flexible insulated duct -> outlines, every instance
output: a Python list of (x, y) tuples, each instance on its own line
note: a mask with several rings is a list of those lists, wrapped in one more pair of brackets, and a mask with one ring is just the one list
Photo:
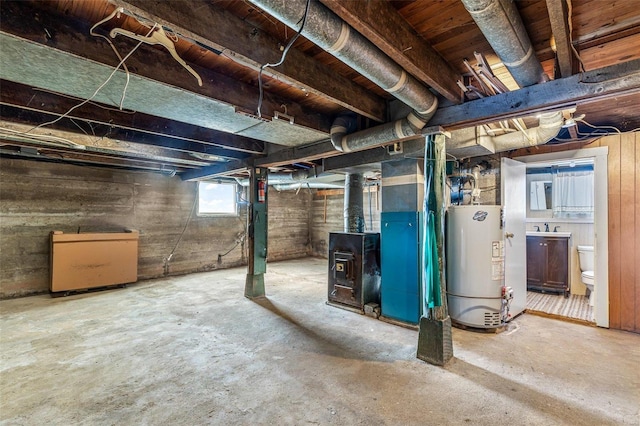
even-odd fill
[[(420, 131), (434, 114), (438, 105), (437, 98), (422, 84), (386, 55), (377, 47), (322, 4), (315, 1), (310, 2), (302, 35), (364, 76), (413, 109), (406, 118), (352, 134), (347, 134), (350, 126), (342, 117), (338, 117), (331, 130), (331, 141), (337, 150), (346, 152), (360, 150), (382, 145), (419, 134)], [(306, 8), (307, 0), (248, 0), (253, 4), (265, 11), (292, 28), (298, 29)]]
[[(451, 132), (451, 137), (447, 142), (446, 149), (449, 154), (470, 157), (483, 155), (545, 144), (555, 137), (560, 131), (564, 122), (562, 112), (559, 111), (540, 114), (538, 126), (520, 131), (496, 136), (492, 136), (487, 133), (482, 126), (458, 130)], [(471, 145), (482, 146), (486, 148), (475, 153), (463, 150)]]
[(557, 111), (540, 114), (539, 123), (538, 127), (526, 129), (522, 132), (515, 132), (493, 137), (493, 141), (498, 152), (545, 144), (558, 135), (564, 122), (562, 112)]
[(497, 55), (507, 68), (519, 86), (524, 87), (548, 80), (536, 55), (529, 37), (513, 0), (462, 0), (462, 2)]

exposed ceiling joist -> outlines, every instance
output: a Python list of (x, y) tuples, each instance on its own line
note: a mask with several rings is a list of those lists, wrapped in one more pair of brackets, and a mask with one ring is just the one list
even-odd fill
[(142, 113), (125, 110), (121, 111), (115, 108), (93, 102), (86, 103), (80, 107), (75, 108), (82, 100), (49, 92), (9, 81), (3, 80), (0, 83), (3, 89), (0, 93), (0, 103), (23, 109), (36, 111), (56, 116), (60, 116), (66, 113), (69, 118), (107, 126), (144, 133), (159, 137), (167, 137), (211, 146), (216, 148), (252, 154), (262, 154), (265, 150), (264, 142), (254, 139), (192, 125)]
[[(112, 3), (151, 21), (167, 26), (180, 35), (221, 52), (225, 56), (241, 64), (258, 71), (263, 64), (279, 62), (281, 54), (281, 42), (243, 20), (205, 1), (199, 2), (176, 0), (170, 2), (141, 0), (110, 0)], [(263, 73), (336, 103), (348, 109), (378, 121), (384, 121), (386, 117), (386, 105), (384, 100), (364, 88), (337, 74), (314, 59), (292, 48), (288, 53), (285, 62), (278, 67), (265, 69)]]
[[(252, 155), (249, 153), (224, 149), (210, 145), (136, 131), (135, 129), (124, 129), (106, 124), (97, 123), (81, 119), (65, 118), (57, 122), (42, 128), (72, 132), (71, 136), (82, 137), (89, 134), (95, 139), (110, 138), (146, 146), (151, 150), (155, 147), (166, 149), (175, 153), (198, 154), (220, 157), (224, 159), (246, 159)], [(5, 104), (0, 104), (1, 117), (16, 123), (29, 125), (29, 129), (34, 129), (34, 123), (40, 124), (52, 122), (60, 116), (40, 112), (30, 109), (21, 109)]]
[(0, 138), (6, 144), (39, 147), (53, 151), (57, 149), (90, 155), (104, 154), (111, 157), (128, 158), (143, 162), (175, 164), (184, 167), (201, 167), (209, 164), (210, 162), (199, 160), (185, 153), (168, 150), (160, 147), (155, 147), (128, 142), (108, 137), (95, 137), (62, 130), (47, 128), (34, 129), (33, 126), (0, 120)]
[(462, 78), (423, 38), (418, 35), (387, 0), (355, 1), (321, 0), (321, 2), (376, 45), (408, 72), (423, 82), (431, 86), (444, 96), (453, 102), (460, 103), (462, 99), (462, 93), (456, 82)]
[[(260, 122), (254, 117), (259, 97), (258, 88), (208, 69), (192, 65), (205, 83), (200, 88), (195, 79), (165, 51), (142, 45), (126, 60), (131, 72), (129, 87), (124, 102), (125, 107), (145, 113), (209, 128), (238, 134)], [(57, 16), (47, 16), (46, 26), (18, 14), (31, 13), (27, 5), (23, 7), (22, 2), (10, 3), (2, 2), (2, 30), (0, 34), (5, 58), (12, 63), (12, 67), (3, 67), (1, 78), (87, 99), (107, 79), (118, 61), (110, 47), (101, 39), (79, 32)], [(297, 126), (328, 133), (332, 118), (308, 109), (290, 100), (270, 95), (265, 97), (262, 110), (264, 119), (270, 120), (277, 112), (282, 112), (282, 105), (287, 106), (287, 114), (294, 117)], [(112, 105), (118, 105), (126, 82), (125, 73), (119, 70), (105, 87), (96, 95), (95, 100)], [(112, 41), (120, 52), (129, 52), (138, 44), (124, 37), (118, 37)], [(53, 35), (47, 40), (45, 29)], [(12, 13), (4, 13), (9, 6)], [(310, 141), (317, 137), (312, 135)]]
[(268, 167), (272, 167), (290, 164), (293, 162), (311, 161), (329, 157), (341, 154), (341, 152), (336, 150), (332, 143), (330, 141), (320, 142), (322, 143), (284, 149), (278, 151), (267, 156), (254, 161), (255, 166)]
[(246, 171), (251, 165), (251, 161), (233, 161), (225, 164), (205, 166), (205, 167), (199, 169), (186, 171), (180, 174), (181, 179), (184, 181), (192, 181), (208, 179), (224, 176)]
[(49, 161), (58, 162), (63, 161), (67, 163), (82, 165), (104, 166), (115, 167), (129, 170), (135, 169), (161, 173), (173, 176), (177, 173), (184, 172), (185, 168), (172, 165), (167, 165), (163, 163), (156, 163), (148, 161), (141, 161), (129, 158), (118, 158), (104, 154), (84, 153), (79, 153), (69, 150), (65, 153), (60, 150), (52, 150), (42, 149), (37, 152), (25, 152), (21, 150), (12, 150), (5, 147), (0, 147), (0, 155), (24, 158), (31, 158), (43, 161)]
[(402, 152), (394, 153), (385, 148), (376, 148), (363, 151), (355, 152), (333, 157), (323, 159), (323, 172), (340, 171), (349, 172), (351, 168), (356, 168), (363, 165), (373, 164), (388, 161), (403, 159), (414, 154), (423, 155), (425, 144), (425, 138), (421, 137), (417, 139), (404, 141), (399, 144), (402, 148)]
[[(448, 130), (462, 128), (535, 114), (543, 110), (564, 108), (580, 104), (590, 104), (615, 96), (626, 96), (632, 93), (640, 93), (640, 59), (625, 63), (517, 90), (493, 96), (439, 109), (424, 132), (432, 133), (434, 127), (440, 126)], [(320, 144), (284, 149), (255, 161), (255, 165), (270, 166), (281, 165), (329, 157), (340, 154), (329, 142)], [(630, 121), (628, 131), (638, 124)], [(332, 161), (340, 162), (340, 160), (328, 160), (330, 166)], [(351, 159), (360, 158), (354, 154)]]
[[(439, 109), (428, 125), (441, 126), (447, 129), (456, 129), (534, 114), (544, 110), (565, 108), (570, 106), (598, 102), (617, 96), (627, 95), (637, 93), (640, 97), (640, 58), (631, 61), (540, 84), (453, 106)], [(633, 127), (619, 130), (631, 130)], [(631, 123), (631, 127), (637, 124)]]
[(571, 37), (569, 25), (569, 17), (566, 2), (563, 0), (546, 0), (547, 7), (551, 25), (553, 36), (555, 40), (556, 56), (562, 78), (571, 76), (573, 73), (574, 56), (571, 44)]

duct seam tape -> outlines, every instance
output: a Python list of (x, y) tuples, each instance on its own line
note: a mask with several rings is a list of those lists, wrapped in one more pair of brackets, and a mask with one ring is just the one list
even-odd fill
[(402, 120), (398, 120), (395, 122), (394, 129), (395, 133), (398, 138), (403, 138), (408, 136), (404, 134), (402, 127)]
[(418, 111), (418, 114), (423, 115), (428, 115), (435, 111), (436, 110), (438, 106), (438, 102), (436, 97), (433, 97), (433, 101), (431, 105), (428, 110), (422, 111)]
[(532, 56), (533, 52), (533, 47), (531, 46), (530, 45), (529, 49), (524, 57), (517, 61), (509, 63), (505, 62), (502, 63), (507, 67), (516, 67), (521, 65), (524, 63)]
[(423, 128), (426, 123), (426, 121), (421, 119), (412, 111), (407, 117), (407, 121), (408, 120), (410, 124), (419, 129)]
[(334, 54), (340, 52), (345, 46), (349, 37), (350, 31), (349, 25), (342, 21), (341, 31), (338, 38), (334, 44), (330, 48), (329, 46), (328, 52)]
[(493, 1), (489, 2), (485, 8), (478, 10), (470, 10), (469, 7), (468, 8), (466, 4), (463, 0), (463, 3), (465, 3), (465, 7), (470, 14), (481, 14), (485, 12), (489, 9), (495, 6), (500, 3), (497, 1)]
[(341, 145), (343, 152), (351, 152), (351, 150), (348, 146), (347, 141), (347, 137), (345, 136), (343, 136), (341, 140)]
[(402, 72), (400, 78), (395, 85), (390, 88), (386, 89), (385, 90), (390, 93), (394, 93), (396, 92), (404, 86), (408, 78), (407, 74), (405, 70), (402, 70)]
[(335, 125), (333, 127), (332, 125), (330, 132), (333, 136), (333, 134), (345, 133), (347, 132), (347, 128), (345, 126)]

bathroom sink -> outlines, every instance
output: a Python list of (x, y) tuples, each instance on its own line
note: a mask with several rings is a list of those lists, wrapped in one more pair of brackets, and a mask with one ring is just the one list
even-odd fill
[(529, 236), (551, 237), (559, 237), (570, 238), (571, 236), (571, 232), (555, 232), (533, 231), (526, 231), (526, 235)]

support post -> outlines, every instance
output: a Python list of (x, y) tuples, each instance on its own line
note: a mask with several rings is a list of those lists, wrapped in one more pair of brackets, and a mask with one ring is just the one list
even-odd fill
[(249, 250), (248, 265), (245, 287), (245, 297), (251, 299), (265, 296), (264, 275), (266, 271), (267, 249), (267, 206), (268, 170), (265, 168), (251, 168), (250, 173), (249, 197), (250, 207), (248, 213), (248, 246)]
[[(432, 154), (432, 158), (427, 158), (426, 164), (430, 164), (431, 170), (425, 170), (425, 179), (428, 179), (428, 174), (433, 172), (433, 180), (429, 194), (424, 195), (429, 199), (424, 201), (428, 211), (425, 214), (425, 221), (429, 211), (434, 213), (436, 243), (437, 247), (438, 268), (440, 279), (440, 293), (441, 305), (431, 308), (430, 316), (424, 311), (419, 324), (419, 336), (417, 352), (417, 358), (435, 365), (444, 366), (453, 356), (451, 320), (448, 314), (446, 294), (446, 284), (444, 246), (444, 216), (445, 208), (444, 197), (446, 188), (445, 183), (446, 156), (445, 149), (445, 135), (436, 135), (431, 138), (427, 137), (427, 144), (425, 144), (425, 156)], [(428, 149), (428, 143), (433, 144), (433, 149)]]

